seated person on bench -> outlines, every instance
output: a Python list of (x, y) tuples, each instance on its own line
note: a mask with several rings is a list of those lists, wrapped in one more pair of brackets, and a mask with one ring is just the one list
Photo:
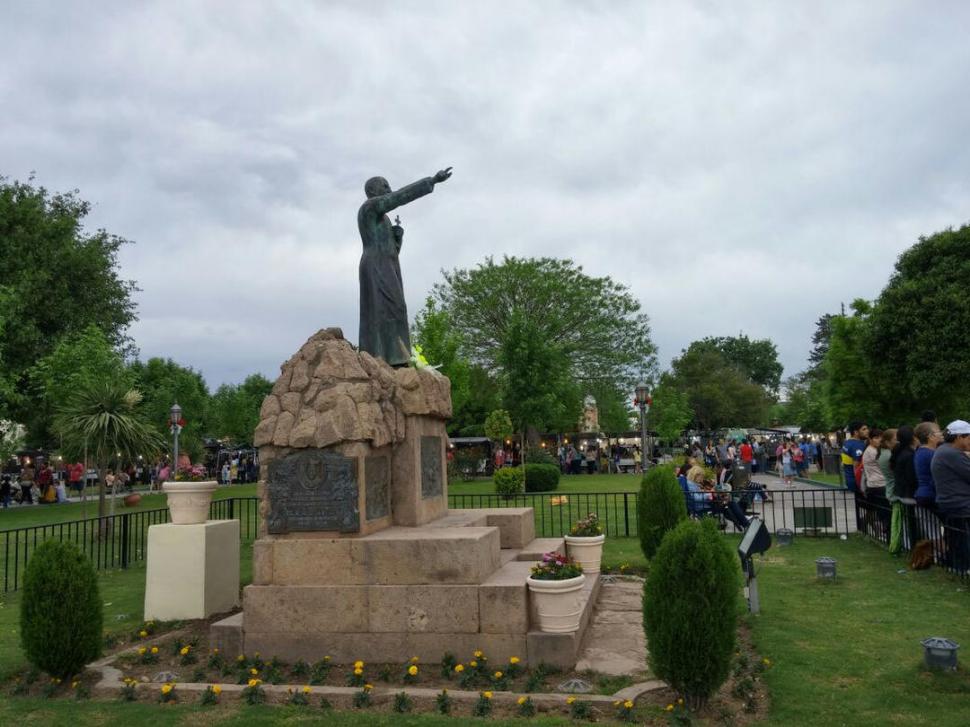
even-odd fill
[(743, 530), (748, 527), (749, 521), (744, 512), (743, 508), (731, 497), (731, 489), (729, 484), (722, 484), (716, 489), (711, 481), (706, 480), (704, 469), (696, 465), (687, 472), (688, 484), (694, 483), (704, 491), (714, 493), (713, 511), (723, 515), (739, 529)]

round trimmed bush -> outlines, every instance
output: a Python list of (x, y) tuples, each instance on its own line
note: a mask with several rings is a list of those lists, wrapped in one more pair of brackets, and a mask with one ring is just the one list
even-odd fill
[(560, 478), (560, 471), (558, 466), (550, 464), (533, 464), (527, 463), (525, 466), (525, 491), (531, 493), (553, 491), (557, 489)]
[(638, 531), (642, 551), (648, 560), (652, 558), (666, 533), (687, 517), (685, 496), (677, 480), (674, 469), (668, 466), (650, 468), (643, 477), (637, 503)]
[(649, 651), (648, 661), (652, 672), (681, 694), (691, 709), (700, 708), (727, 679), (734, 649), (739, 593), (738, 565), (728, 545), (711, 517), (701, 521), (684, 520), (664, 538), (652, 562), (644, 588), (643, 620)]
[(101, 655), (103, 616), (96, 572), (90, 560), (74, 544), (49, 540), (38, 546), (25, 569), (20, 614), (21, 643), (26, 656), (33, 665), (53, 676), (63, 679), (81, 672), (86, 665)]
[(498, 469), (494, 472), (493, 479), (496, 493), (502, 495), (505, 499), (509, 499), (523, 492), (524, 473), (520, 467), (506, 467)]

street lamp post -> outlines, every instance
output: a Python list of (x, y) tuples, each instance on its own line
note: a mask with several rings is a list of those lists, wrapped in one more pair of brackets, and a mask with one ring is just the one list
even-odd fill
[(647, 403), (649, 395), (649, 390), (646, 383), (642, 382), (636, 386), (636, 401), (639, 405), (640, 417), (641, 441), (641, 453), (642, 469), (646, 470), (649, 466), (650, 459), (649, 458), (650, 452), (647, 447), (648, 442), (646, 421), (647, 411)]
[(178, 467), (179, 449), (179, 435), (181, 428), (181, 415), (182, 411), (178, 404), (174, 403), (170, 410), (171, 416), (171, 428), (173, 435), (173, 463), (171, 473), (172, 480), (175, 480)]

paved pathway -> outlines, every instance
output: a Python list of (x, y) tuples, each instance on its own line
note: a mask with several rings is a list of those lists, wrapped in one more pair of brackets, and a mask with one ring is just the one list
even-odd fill
[(642, 623), (642, 598), (643, 580), (638, 578), (606, 576), (602, 585), (592, 621), (586, 633), (576, 668), (580, 671), (590, 669), (605, 674), (646, 676), (646, 643)]

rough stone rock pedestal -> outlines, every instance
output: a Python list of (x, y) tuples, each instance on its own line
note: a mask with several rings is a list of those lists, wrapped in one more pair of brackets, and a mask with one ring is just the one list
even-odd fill
[[(337, 328), (316, 333), (281, 368), (281, 375), (263, 404), (253, 443), (260, 448), (260, 529), (253, 553), (253, 582), (243, 590), (243, 613), (213, 626), (213, 639), (270, 657), (313, 662), (328, 654), (334, 661), (402, 662), (416, 655), (423, 661), (438, 661), (445, 652), (464, 654), (482, 648), (492, 659), (529, 658), (530, 647), (546, 663), (572, 667), (582, 632), (568, 636), (530, 633), (531, 617), (525, 581), (531, 564), (545, 551), (563, 548), (563, 539), (536, 540), (532, 508), (448, 511), (445, 422), (451, 414), (450, 381), (433, 369), (394, 368), (349, 344)], [(586, 602), (589, 611), (596, 588), (590, 588)]]

